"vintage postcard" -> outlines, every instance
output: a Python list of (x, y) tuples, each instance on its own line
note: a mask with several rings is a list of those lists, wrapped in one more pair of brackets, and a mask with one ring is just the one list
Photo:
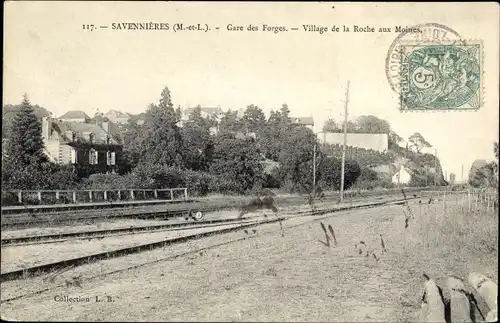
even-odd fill
[(1, 319), (11, 321), (110, 321), (375, 322), (497, 322), (498, 256), (499, 6), (496, 2), (417, 3), (281, 2), (5, 1), (4, 6), (4, 44), (2, 130), (1, 271)]

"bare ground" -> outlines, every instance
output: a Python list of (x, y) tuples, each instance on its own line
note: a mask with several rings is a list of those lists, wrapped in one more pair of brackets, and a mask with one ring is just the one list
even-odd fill
[[(285, 237), (280, 237), (278, 223), (261, 226), (256, 234), (239, 232), (207, 238), (179, 246), (178, 253), (243, 237), (247, 239), (197, 253), (81, 282), (83, 287), (57, 287), (43, 293), (2, 304), (2, 318), (21, 320), (142, 321), (414, 321), (420, 305), (423, 271), (439, 281), (452, 274), (462, 277), (473, 271), (479, 271), (498, 281), (498, 250), (464, 248), (453, 241), (443, 239), (440, 250), (422, 246), (422, 238), (431, 239), (430, 232), (424, 237), (421, 230), (429, 218), (415, 219), (405, 230), (402, 206), (390, 206), (372, 209), (338, 213), (323, 221), (334, 228), (339, 245), (327, 247), (317, 240), (326, 241), (318, 221), (299, 219), (287, 221), (286, 226), (303, 224), (286, 230)], [(107, 264), (137, 261), (158, 260), (160, 250), (144, 253), (111, 260)], [(357, 253), (354, 247), (361, 239), (380, 256), (379, 261)], [(55, 296), (88, 297), (91, 302), (57, 302)], [(2, 290), (20, 288), (32, 280), (2, 283)], [(388, 252), (381, 254), (379, 233), (383, 235)], [(96, 297), (111, 296), (113, 302), (94, 302)], [(169, 250), (170, 255), (177, 251)]]

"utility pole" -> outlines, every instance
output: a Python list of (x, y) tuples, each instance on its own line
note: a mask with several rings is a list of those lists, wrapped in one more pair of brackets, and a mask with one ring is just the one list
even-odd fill
[(346, 96), (344, 114), (344, 134), (343, 147), (342, 158), (341, 173), (340, 198), (340, 202), (343, 202), (344, 185), (345, 177), (344, 172), (345, 174), (345, 156), (346, 152), (347, 132), (347, 128), (348, 108), (348, 104), (349, 86), (350, 82), (348, 79), (347, 83)]
[(317, 145), (316, 140), (314, 144), (313, 159), (313, 190), (312, 195), (313, 193), (313, 198), (315, 198), (316, 194), (315, 195), (316, 189), (316, 153)]
[(434, 162), (435, 160), (434, 167), (435, 165), (434, 170), (434, 186), (438, 185), (437, 184), (437, 149), (435, 149), (435, 158)]
[(463, 181), (463, 170), (464, 166), (462, 163), (461, 168), (461, 181)]

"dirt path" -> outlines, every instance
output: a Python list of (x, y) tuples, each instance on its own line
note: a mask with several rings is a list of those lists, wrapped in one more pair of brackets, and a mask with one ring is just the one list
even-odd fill
[[(342, 213), (322, 221), (334, 228), (339, 245), (328, 248), (317, 240), (326, 240), (318, 221), (287, 229), (284, 239), (280, 236), (278, 224), (264, 226), (251, 238), (194, 255), (177, 258), (83, 283), (81, 288), (76, 287), (58, 288), (42, 294), (2, 304), (3, 318), (10, 319), (117, 321), (343, 321), (413, 321), (420, 306), (423, 271), (439, 279), (450, 273), (461, 276), (475, 270), (482, 271), (497, 280), (497, 262), (491, 255), (464, 258), (458, 253), (451, 255), (458, 259), (454, 262), (435, 254), (428, 257), (407, 246), (408, 232), (404, 227), (404, 216), (400, 205)], [(353, 245), (362, 240), (376, 251), (380, 261), (357, 253)], [(90, 302), (55, 302), (55, 296), (88, 297)], [(388, 252), (381, 255), (379, 233), (383, 235)], [(220, 241), (221, 237), (212, 237), (203, 240), (200, 245)], [(96, 297), (110, 296), (113, 302), (94, 302)], [(224, 239), (244, 235), (240, 232), (227, 235)]]

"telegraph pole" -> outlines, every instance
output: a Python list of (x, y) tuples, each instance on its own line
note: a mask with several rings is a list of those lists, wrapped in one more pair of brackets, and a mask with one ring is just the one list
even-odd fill
[(347, 83), (346, 96), (344, 114), (344, 134), (343, 147), (342, 158), (341, 173), (340, 198), (340, 202), (343, 202), (344, 185), (345, 177), (344, 173), (345, 171), (345, 156), (346, 152), (347, 132), (347, 128), (348, 108), (348, 104), (349, 86), (350, 82), (348, 79)]
[(314, 144), (313, 159), (313, 190), (312, 195), (313, 193), (313, 198), (315, 198), (316, 184), (316, 153), (317, 145), (316, 140)]
[(437, 149), (435, 149), (435, 160), (434, 167), (435, 165), (434, 170), (434, 186), (438, 185), (437, 184)]

